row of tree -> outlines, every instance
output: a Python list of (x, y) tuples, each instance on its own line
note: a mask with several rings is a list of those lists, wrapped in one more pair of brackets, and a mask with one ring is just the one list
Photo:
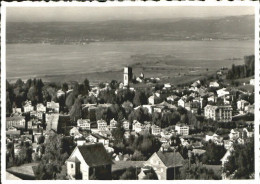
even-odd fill
[(229, 79), (237, 79), (242, 78), (249, 77), (254, 75), (255, 67), (255, 56), (253, 55), (249, 55), (251, 56), (245, 56), (244, 59), (244, 65), (237, 65), (237, 66), (233, 64), (231, 69), (228, 72), (226, 78)]

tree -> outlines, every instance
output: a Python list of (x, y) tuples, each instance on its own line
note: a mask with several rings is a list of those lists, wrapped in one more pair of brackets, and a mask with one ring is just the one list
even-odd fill
[(112, 80), (109, 85), (111, 89), (115, 89), (114, 90), (118, 88), (119, 86), (119, 84), (116, 80)]
[(136, 110), (131, 112), (129, 116), (128, 115), (128, 120), (131, 122), (133, 122), (133, 120), (136, 120), (142, 123), (145, 121), (150, 121), (151, 119), (151, 115), (149, 113), (147, 108), (139, 107), (141, 108), (139, 108)]
[(206, 151), (204, 155), (203, 154), (202, 162), (205, 164), (215, 165), (220, 164), (220, 160), (224, 155), (226, 151), (225, 150), (224, 146), (219, 146), (215, 144), (215, 143), (210, 140), (206, 145)]
[(117, 124), (117, 127), (111, 131), (111, 133), (114, 139), (114, 143), (117, 144), (122, 143), (124, 138), (124, 134), (125, 132), (124, 128), (123, 128), (121, 123), (119, 121)]
[(11, 115), (12, 111), (12, 104), (10, 99), (9, 92), (7, 92), (6, 95), (6, 112), (7, 116)]
[(29, 144), (28, 142), (23, 142), (22, 140), (21, 145), (21, 151), (20, 149), (18, 160), (19, 158), (19, 164), (30, 163), (32, 160), (32, 148)]
[(106, 87), (106, 85), (102, 82), (98, 84), (98, 87), (101, 88), (101, 89)]
[(188, 161), (184, 161), (186, 162), (182, 165), (184, 166), (180, 168), (180, 179), (183, 180), (220, 180), (221, 178), (221, 172), (215, 173), (212, 169), (208, 169), (200, 163), (196, 164), (191, 164), (190, 168), (189, 165)]
[(61, 176), (59, 174), (63, 171), (62, 167), (65, 163), (75, 146), (75, 144), (72, 138), (67, 138), (61, 135), (54, 133), (49, 135), (45, 143), (44, 142), (45, 148), (45, 152), (40, 162), (36, 168), (35, 169), (35, 175), (36, 179), (43, 180), (47, 180), (56, 179)]
[(31, 86), (33, 87), (30, 87), (28, 93), (27, 94), (27, 98), (33, 103), (31, 104), (36, 104), (37, 102), (37, 90), (35, 86)]
[(99, 103), (108, 103), (115, 104), (116, 102), (116, 98), (115, 91), (113, 90), (104, 90), (100, 92), (98, 98), (99, 96), (100, 101), (99, 99)]
[(24, 83), (20, 78), (16, 81), (15, 86), (16, 87), (23, 87)]
[(150, 134), (143, 134), (145, 135), (141, 135), (135, 139), (134, 146), (138, 151), (141, 151), (142, 155), (146, 157), (147, 160), (153, 153), (158, 151), (161, 146), (161, 144), (160, 142), (157, 138)]
[(147, 98), (144, 92), (142, 91), (136, 91), (133, 101), (134, 105), (137, 106), (145, 104), (147, 104)]
[(181, 145), (181, 141), (179, 137), (180, 136), (172, 135), (170, 139), (171, 141), (171, 146), (172, 146), (176, 147)]
[(133, 104), (129, 101), (127, 101), (123, 103), (122, 106), (124, 109), (127, 117), (133, 110)]
[(96, 118), (96, 120), (101, 120), (102, 119), (106, 121), (108, 121), (107, 110), (107, 108), (100, 107), (99, 106), (95, 112)]
[(73, 89), (72, 94), (76, 97), (80, 94), (79, 87), (79, 86), (78, 82), (75, 82), (73, 86)]
[(74, 103), (76, 98), (74, 94), (72, 93), (70, 93), (67, 97), (65, 102), (66, 106), (70, 109)]
[(141, 151), (135, 150), (133, 156), (132, 155), (132, 160), (138, 161), (142, 161), (146, 159), (146, 158), (142, 153)]
[(71, 120), (74, 122), (76, 122), (78, 119), (82, 118), (82, 106), (81, 99), (79, 98), (77, 98), (74, 103), (74, 104), (71, 109), (69, 113), (70, 115)]
[(147, 173), (145, 177), (142, 179), (147, 180), (158, 180), (158, 179), (157, 175), (153, 169), (151, 169), (151, 171)]
[(46, 138), (42, 135), (38, 137), (38, 144), (43, 144), (45, 139)]
[(32, 79), (28, 79), (26, 82), (25, 86), (27, 90), (32, 86)]
[(64, 92), (67, 92), (69, 87), (68, 88), (68, 84), (67, 83), (63, 83), (61, 88), (62, 88), (63, 93)]
[(117, 93), (117, 102), (118, 104), (122, 104), (127, 101), (132, 102), (135, 94), (131, 90), (127, 89), (119, 89)]
[(245, 144), (244, 145), (238, 144), (234, 144), (234, 150), (230, 153), (232, 154), (228, 157), (228, 161), (225, 163), (223, 171), (226, 175), (231, 177), (231, 179), (249, 179), (253, 177), (255, 171), (254, 170), (255, 165), (254, 156), (254, 138), (249, 138), (251, 139), (247, 139)]
[(120, 178), (120, 180), (137, 180), (137, 173), (136, 168), (132, 167), (128, 168), (127, 168), (125, 172), (124, 172)]

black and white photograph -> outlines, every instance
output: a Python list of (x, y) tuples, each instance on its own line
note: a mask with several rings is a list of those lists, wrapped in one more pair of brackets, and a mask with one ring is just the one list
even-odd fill
[(255, 116), (255, 108), (260, 108), (255, 103), (259, 75), (256, 71), (259, 66), (259, 50), (256, 46), (259, 42), (259, 2), (232, 3), (224, 2), (212, 3), (190, 3), (182, 4), (174, 2), (152, 4), (135, 2), (77, 3), (73, 2), (61, 3), (17, 2), (4, 4), (1, 8), (1, 46), (2, 50), (1, 65), (1, 107), (2, 111), (1, 128), (1, 168), (3, 181), (28, 180), (81, 180), (254, 180), (259, 177), (259, 173), (255, 173), (260, 149), (256, 148), (255, 135), (259, 133), (259, 120)]

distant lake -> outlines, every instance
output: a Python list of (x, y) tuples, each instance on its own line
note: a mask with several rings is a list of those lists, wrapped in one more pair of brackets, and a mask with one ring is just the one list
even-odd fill
[[(84, 45), (61, 45), (39, 44), (7, 44), (6, 51), (7, 79), (24, 78), (46, 75), (68, 74), (89, 73), (116, 70), (120, 69), (125, 65), (137, 62), (130, 56), (141, 55), (151, 55), (170, 56), (174, 58), (172, 62), (179, 59), (184, 60), (190, 60), (192, 65), (192, 60), (210, 60), (208, 64), (209, 66), (220, 67), (224, 65), (229, 67), (232, 63), (237, 64), (243, 64), (243, 56), (254, 54), (254, 40), (215, 40), (213, 41), (133, 41), (111, 42), (96, 42)], [(234, 60), (229, 60), (232, 58), (237, 58)], [(222, 62), (218, 60), (227, 60)]]

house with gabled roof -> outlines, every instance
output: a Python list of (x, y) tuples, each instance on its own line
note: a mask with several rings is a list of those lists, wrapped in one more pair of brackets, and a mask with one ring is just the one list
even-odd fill
[(178, 106), (180, 106), (184, 108), (185, 106), (185, 102), (182, 98), (178, 100)]
[[(144, 164), (144, 166), (148, 166), (152, 167), (156, 174), (159, 180), (166, 180), (177, 179), (180, 171), (179, 170), (183, 165), (184, 158), (183, 160), (183, 158), (179, 152), (175, 152), (161, 151), (162, 150), (159, 151), (154, 153)], [(174, 175), (175, 173), (175, 177)]]
[(117, 122), (114, 118), (110, 120), (110, 126), (109, 127), (111, 131), (113, 129), (116, 128)]
[(77, 122), (77, 127), (82, 128), (80, 129), (90, 130), (91, 128), (91, 124), (89, 119), (78, 119)]
[(156, 125), (152, 125), (151, 128), (151, 134), (156, 135), (160, 135), (161, 133), (161, 128), (160, 127)]
[(16, 129), (18, 128), (13, 127), (9, 127), (7, 131), (6, 132), (6, 136), (9, 137), (20, 137), (21, 133), (21, 130)]
[(33, 108), (31, 101), (26, 101), (24, 106), (23, 107), (25, 113), (29, 112), (34, 110), (34, 106)]
[(142, 125), (139, 121), (135, 120), (134, 119), (132, 126), (132, 130), (136, 132), (137, 133), (142, 132), (140, 131), (144, 130), (144, 128), (143, 123)]
[(38, 103), (40, 104), (37, 104), (36, 109), (37, 112), (46, 112), (46, 105), (45, 107), (42, 103)]
[(218, 82), (214, 81), (209, 83), (209, 87), (218, 88), (220, 86)]
[(75, 147), (75, 148), (70, 156), (66, 161), (67, 173), (70, 179), (79, 179), (86, 180), (95, 179), (93, 178), (100, 180), (110, 180), (111, 178), (111, 168), (113, 163), (110, 157), (102, 144), (87, 144), (85, 145), (79, 146)]
[(89, 135), (89, 137), (88, 135), (86, 139), (91, 142), (94, 143), (102, 143), (104, 145), (108, 145), (109, 143), (109, 139), (104, 136), (103, 136), (99, 134), (95, 134), (93, 133)]
[(240, 110), (245, 110), (245, 108), (248, 104), (249, 105), (251, 104), (247, 101), (242, 99), (242, 100), (237, 101), (237, 109)]
[(106, 131), (108, 128), (107, 122), (105, 120), (101, 119), (102, 120), (98, 120), (97, 123), (97, 127), (99, 131)]
[(26, 124), (25, 117), (23, 116), (13, 116), (11, 117), (7, 117), (6, 120), (6, 128), (8, 129), (10, 127), (14, 127), (20, 129), (24, 129), (26, 128)]

